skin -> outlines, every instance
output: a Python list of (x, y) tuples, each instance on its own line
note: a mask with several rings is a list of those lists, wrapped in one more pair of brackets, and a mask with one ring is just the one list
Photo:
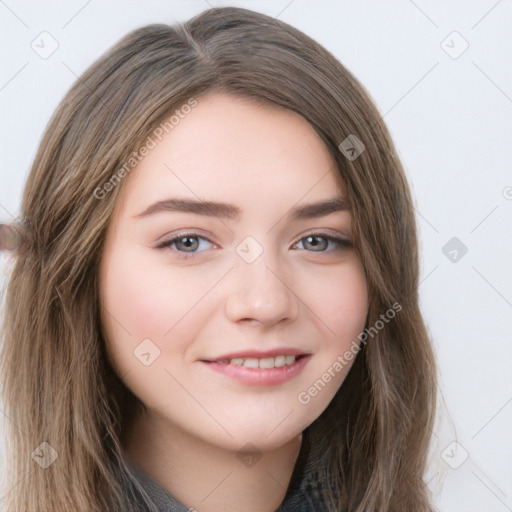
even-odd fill
[[(203, 512), (273, 512), (284, 498), (301, 445), (302, 433), (325, 409), (346, 377), (353, 360), (344, 366), (306, 405), (298, 400), (351, 345), (364, 327), (368, 305), (365, 272), (353, 247), (343, 247), (323, 237), (307, 242), (311, 232), (351, 241), (352, 218), (348, 209), (313, 218), (292, 221), (288, 216), (290, 209), (345, 194), (344, 186), (327, 147), (305, 119), (290, 111), (219, 93), (199, 98), (197, 106), (142, 160), (123, 183), (107, 234), (100, 267), (100, 293), (108, 355), (126, 386), (146, 405), (146, 412), (134, 420), (126, 432), (125, 452), (187, 507)], [(201, 359), (214, 358), (235, 351), (254, 349), (265, 350), (282, 347), (297, 347), (313, 355), (301, 373), (283, 384), (268, 386), (247, 385), (211, 370)], [(162, 211), (147, 216), (135, 217), (154, 202), (171, 197), (226, 202), (241, 208), (239, 220), (175, 211)], [(235, 251), (238, 245), (250, 235), (264, 251), (250, 264)], [(133, 353), (145, 338), (157, 347), (160, 355), (147, 367)], [(236, 455), (249, 442), (260, 459), (254, 464), (246, 464)], [(181, 235), (169, 247), (157, 248), (157, 243)], [(188, 245), (181, 243), (183, 231), (192, 232)], [(247, 246), (253, 255), (256, 246)]]

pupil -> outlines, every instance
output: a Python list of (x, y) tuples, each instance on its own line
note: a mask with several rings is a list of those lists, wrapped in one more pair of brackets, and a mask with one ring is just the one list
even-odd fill
[(196, 244), (196, 240), (192, 237), (183, 237), (180, 242), (182, 244), (186, 247), (184, 248), (196, 248), (193, 246), (198, 244)]
[(323, 248), (320, 248), (320, 250), (325, 250), (325, 246), (326, 240), (319, 236), (308, 236), (307, 238), (307, 242), (312, 245), (313, 248), (319, 248), (323, 243)]

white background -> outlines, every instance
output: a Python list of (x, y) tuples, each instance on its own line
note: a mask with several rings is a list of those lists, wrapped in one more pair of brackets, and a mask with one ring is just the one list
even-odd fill
[[(18, 215), (21, 192), (44, 127), (60, 99), (83, 70), (128, 31), (148, 23), (172, 23), (185, 20), (211, 6), (237, 5), (272, 15), (299, 28), (329, 49), (365, 86), (376, 103), (391, 132), (411, 184), (420, 229), (422, 258), (421, 306), (435, 346), (440, 369), (442, 407), (435, 433), (427, 481), (436, 495), (436, 504), (442, 512), (512, 512), (512, 332), (512, 171), (512, 0), (450, 1), (328, 1), (288, 0), (223, 2), (219, 0), (157, 1), (102, 1), (98, 0), (44, 1), (0, 0), (0, 221), (8, 221)], [(46, 59), (41, 58), (30, 45), (41, 44), (43, 30), (58, 42), (58, 49)], [(455, 236), (469, 251), (453, 263), (442, 251), (444, 245)], [(0, 412), (0, 426), (5, 417)]]

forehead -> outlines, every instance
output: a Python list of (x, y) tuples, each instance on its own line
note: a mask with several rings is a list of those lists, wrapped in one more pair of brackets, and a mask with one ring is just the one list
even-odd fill
[(159, 138), (152, 136), (156, 145), (136, 166), (123, 184), (122, 198), (119, 198), (132, 213), (143, 208), (148, 202), (157, 200), (168, 194), (211, 200), (224, 200), (234, 203), (247, 204), (251, 198), (260, 200), (258, 204), (297, 203), (304, 196), (306, 200), (336, 195), (345, 191), (331, 154), (312, 126), (298, 114), (283, 108), (231, 95), (215, 93), (197, 99), (197, 105), (187, 114), (180, 117), (179, 123)]

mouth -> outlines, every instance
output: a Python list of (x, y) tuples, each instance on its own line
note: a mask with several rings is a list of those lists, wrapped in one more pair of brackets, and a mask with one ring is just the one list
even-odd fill
[(296, 362), (308, 356), (308, 354), (293, 355), (287, 354), (281, 354), (274, 357), (260, 357), (262, 358), (245, 356), (241, 357), (226, 358), (222, 358), (214, 360), (202, 360), (202, 362), (208, 363), (227, 364), (246, 368), (261, 369), (270, 369), (293, 365)]
[(243, 384), (257, 386), (269, 386), (283, 383), (297, 376), (304, 368), (312, 357), (312, 354), (300, 353), (294, 349), (295, 354), (291, 354), (291, 349), (274, 355), (264, 354), (264, 357), (255, 357), (261, 354), (254, 353), (234, 354), (211, 360), (206, 359), (200, 361), (208, 368), (216, 372), (239, 381)]

